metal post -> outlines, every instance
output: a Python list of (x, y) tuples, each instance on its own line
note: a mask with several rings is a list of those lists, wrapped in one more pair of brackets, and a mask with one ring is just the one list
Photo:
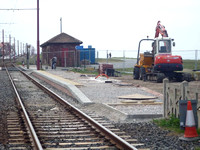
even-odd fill
[(198, 57), (198, 50), (195, 50), (195, 70), (197, 70)]
[(29, 47), (27, 43), (26, 42), (26, 46), (27, 58), (27, 69), (29, 69)]
[(16, 56), (15, 51), (15, 37), (14, 40), (14, 63), (15, 61), (15, 54)]
[(9, 35), (9, 57), (11, 63), (11, 35)]
[(123, 65), (123, 71), (125, 71), (125, 51), (123, 49), (123, 60), (124, 58)]
[(74, 67), (76, 67), (76, 52), (75, 54), (76, 50), (73, 51), (74, 55), (74, 60), (73, 64), (74, 62)]
[(62, 33), (62, 16), (60, 19), (60, 33)]
[(19, 40), (17, 41), (18, 53), (18, 58), (19, 56)]
[(24, 54), (24, 42), (23, 44), (23, 56)]
[(39, 43), (39, 0), (37, 0), (37, 70), (40, 70), (40, 56)]
[(3, 46), (2, 48), (3, 54), (2, 52), (3, 58), (3, 63), (4, 61), (4, 30), (2, 30), (2, 39), (3, 43), (2, 41)]
[(77, 55), (78, 51), (79, 50), (75, 50), (75, 67), (79, 66), (77, 65), (78, 63)]

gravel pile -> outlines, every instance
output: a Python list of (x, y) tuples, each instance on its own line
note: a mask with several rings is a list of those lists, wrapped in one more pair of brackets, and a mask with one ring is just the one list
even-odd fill
[(168, 130), (166, 130), (162, 129), (153, 123), (151, 122), (143, 122), (139, 123), (124, 123), (116, 124), (116, 126), (130, 135), (134, 138), (138, 139), (139, 142), (144, 143), (145, 143), (146, 147), (148, 147), (153, 150), (193, 150), (197, 147), (200, 147), (200, 141), (192, 142), (183, 141), (179, 140), (179, 136), (175, 135), (171, 132)]

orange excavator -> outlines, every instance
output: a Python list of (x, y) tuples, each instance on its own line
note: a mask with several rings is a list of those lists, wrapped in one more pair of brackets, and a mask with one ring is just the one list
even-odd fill
[[(135, 66), (134, 65), (133, 77), (134, 79), (138, 79), (146, 81), (146, 80), (160, 82), (165, 78), (167, 78), (171, 80), (181, 81), (185, 80), (190, 81), (191, 77), (191, 75), (187, 73), (180, 72), (178, 72), (183, 70), (183, 66), (182, 57), (177, 55), (172, 55), (172, 45), (175, 46), (175, 44), (174, 39), (169, 38), (166, 30), (164, 26), (162, 26), (159, 20), (157, 23), (155, 37), (154, 39), (142, 39), (139, 43), (138, 49), (137, 62)], [(140, 53), (140, 46), (143, 41), (152, 41), (152, 51), (148, 51), (143, 53)], [(159, 38), (159, 33), (163, 37)]]

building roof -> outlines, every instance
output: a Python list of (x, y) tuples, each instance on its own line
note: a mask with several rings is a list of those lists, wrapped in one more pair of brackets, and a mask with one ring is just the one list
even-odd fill
[(54, 37), (42, 44), (39, 46), (43, 47), (50, 44), (82, 44), (83, 42), (65, 33), (60, 33), (60, 34)]

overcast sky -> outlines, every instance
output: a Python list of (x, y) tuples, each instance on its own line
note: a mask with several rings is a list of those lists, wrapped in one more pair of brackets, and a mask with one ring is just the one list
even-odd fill
[[(60, 19), (62, 16), (62, 31), (82, 41), (84, 46), (92, 45), (94, 47), (98, 50), (136, 50), (140, 39), (144, 38), (148, 35), (150, 38), (154, 38), (156, 24), (159, 19), (164, 26), (165, 26), (168, 32), (169, 36), (175, 39), (176, 45), (175, 50), (200, 50), (200, 0), (168, 0), (166, 1), (154, 0), (80, 0), (40, 0), (40, 45), (60, 33)], [(37, 10), (11, 11), (0, 10), (0, 42), (2, 39), (2, 30), (3, 28), (7, 37), (4, 41), (8, 41), (9, 34), (17, 40), (24, 43), (28, 43), (32, 45), (36, 48), (37, 34)], [(27, 8), (37, 8), (37, 0), (5, 0), (1, 2), (0, 8), (5, 9), (16, 8), (14, 9)], [(14, 23), (12, 24), (1, 24), (3, 23)]]

